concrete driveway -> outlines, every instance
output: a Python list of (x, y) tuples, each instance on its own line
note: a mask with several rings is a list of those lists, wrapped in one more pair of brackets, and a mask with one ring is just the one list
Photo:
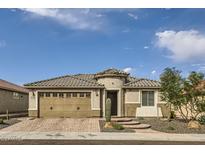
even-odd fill
[(100, 132), (99, 119), (97, 118), (83, 118), (79, 119), (69, 118), (55, 118), (49, 119), (41, 118), (38, 118), (34, 119), (26, 119), (18, 123), (8, 127), (0, 130), (1, 133), (1, 131), (18, 132), (57, 132), (55, 131), (64, 132)]

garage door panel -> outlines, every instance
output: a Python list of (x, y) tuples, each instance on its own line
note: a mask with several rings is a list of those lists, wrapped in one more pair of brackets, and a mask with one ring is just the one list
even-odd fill
[(51, 97), (40, 97), (39, 101), (40, 113), (40, 117), (85, 117), (92, 116), (91, 113), (91, 98), (89, 97), (71, 97), (67, 98)]

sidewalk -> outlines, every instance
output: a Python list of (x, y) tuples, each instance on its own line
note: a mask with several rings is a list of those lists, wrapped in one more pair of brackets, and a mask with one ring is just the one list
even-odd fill
[(151, 141), (183, 141), (190, 142), (188, 141), (204, 142), (205, 144), (205, 134), (177, 134), (157, 133), (112, 133), (92, 132), (85, 132), (79, 133), (81, 132), (76, 133), (74, 132), (5, 132), (1, 131), (0, 134), (0, 142), (4, 140), (117, 140), (122, 141), (122, 140)]

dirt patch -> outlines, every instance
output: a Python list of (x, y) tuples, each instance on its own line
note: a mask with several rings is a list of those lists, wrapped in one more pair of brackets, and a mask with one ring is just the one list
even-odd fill
[(179, 119), (174, 119), (169, 122), (169, 121), (156, 118), (145, 118), (141, 119), (135, 119), (141, 123), (149, 124), (151, 125), (151, 129), (156, 130), (161, 132), (172, 133), (186, 134), (186, 133), (203, 134), (205, 134), (205, 125), (202, 125), (201, 129), (191, 129), (187, 128), (187, 123), (186, 123), (183, 121)]
[(99, 120), (100, 130), (102, 132), (119, 132), (117, 133), (122, 132), (129, 133), (133, 133), (136, 131), (134, 130), (125, 128), (121, 130), (119, 130), (112, 128), (104, 128), (105, 122), (104, 120)]

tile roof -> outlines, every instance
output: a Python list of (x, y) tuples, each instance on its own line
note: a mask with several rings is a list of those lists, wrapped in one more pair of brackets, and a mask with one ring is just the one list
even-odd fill
[(74, 75), (74, 76), (73, 76), (68, 75), (64, 76), (53, 78), (47, 80), (43, 80), (31, 83), (26, 84), (23, 86), (30, 88), (37, 88), (35, 87), (42, 88), (60, 88), (58, 87), (65, 88), (104, 88), (104, 86), (96, 82), (90, 80), (82, 79), (84, 78), (79, 78)]
[(94, 74), (74, 74), (76, 75), (71, 75), (73, 76), (81, 79), (88, 80), (96, 82), (96, 79), (94, 78)]
[[(96, 75), (96, 74), (76, 74), (74, 75), (67, 75), (59, 77), (53, 78), (47, 80), (43, 80), (31, 83), (25, 84), (24, 86), (28, 88), (104, 88), (104, 85), (101, 84), (97, 82)], [(117, 77), (119, 74), (119, 73), (125, 77), (126, 77), (126, 82), (124, 85), (125, 88), (156, 88), (160, 87), (160, 85), (158, 81), (151, 80), (145, 79), (139, 79), (135, 77), (129, 76), (129, 74), (123, 71), (121, 71), (117, 69), (108, 69), (106, 70), (101, 72), (97, 74), (103, 75), (107, 73), (110, 75), (111, 73), (116, 74)]]
[(160, 83), (158, 81), (146, 79), (138, 79), (138, 80), (130, 82), (124, 85), (124, 88), (160, 88)]
[(101, 72), (99, 72), (95, 74), (95, 78), (103, 77), (112, 76), (121, 76), (125, 77), (129, 75), (130, 74), (124, 71), (113, 68), (108, 68), (110, 69), (107, 69)]
[(139, 80), (140, 79), (132, 76), (128, 76), (127, 78), (127, 82), (131, 82)]
[[(76, 75), (72, 75), (75, 77), (87, 80), (90, 80), (94, 82), (98, 82), (97, 81), (95, 77), (95, 74), (74, 74)], [(128, 76), (127, 79), (127, 84), (128, 82), (132, 82), (140, 79), (137, 78), (132, 76)]]
[(20, 86), (7, 81), (0, 79), (0, 89), (3, 89), (17, 92), (28, 93), (29, 91), (29, 90), (24, 88)]

